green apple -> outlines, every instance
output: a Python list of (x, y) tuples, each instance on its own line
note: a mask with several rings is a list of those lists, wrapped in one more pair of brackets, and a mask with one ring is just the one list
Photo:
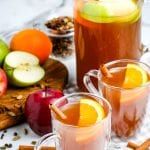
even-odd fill
[(9, 52), (10, 51), (7, 45), (4, 41), (0, 39), (0, 66), (2, 66), (3, 61), (5, 57)]
[(5, 58), (4, 62), (4, 66), (3, 67), (8, 77), (9, 81), (12, 85), (20, 87), (24, 87), (32, 85), (36, 83), (42, 79), (44, 77), (45, 73), (44, 69), (39, 65), (39, 59), (35, 56), (29, 53), (20, 51), (12, 51), (14, 52), (10, 52)]

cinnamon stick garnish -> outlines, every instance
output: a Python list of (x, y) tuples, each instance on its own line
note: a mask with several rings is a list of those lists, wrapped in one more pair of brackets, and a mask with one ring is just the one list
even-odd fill
[(68, 118), (67, 117), (56, 105), (49, 105), (49, 108), (59, 116), (60, 118), (64, 120)]
[[(19, 150), (34, 150), (34, 146), (20, 145), (19, 148)], [(54, 147), (42, 147), (41, 150), (56, 150), (56, 148)]]
[(112, 78), (113, 76), (109, 71), (107, 67), (104, 65), (100, 65), (100, 68), (98, 68), (102, 71), (101, 72), (103, 75), (104, 76), (108, 78)]

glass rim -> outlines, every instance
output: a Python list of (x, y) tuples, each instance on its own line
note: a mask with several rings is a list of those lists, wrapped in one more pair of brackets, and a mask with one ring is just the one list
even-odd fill
[(93, 127), (103, 123), (103, 121), (104, 123), (106, 119), (107, 121), (109, 117), (111, 118), (112, 109), (111, 105), (108, 100), (101, 96), (99, 96), (93, 93), (83, 92), (78, 92), (74, 93), (68, 94), (56, 100), (53, 104), (55, 105), (60, 102), (60, 101), (69, 97), (80, 95), (90, 96), (96, 99), (97, 97), (97, 99), (101, 99), (106, 104), (108, 108), (108, 112), (106, 116), (102, 120), (97, 122), (94, 124), (88, 126), (82, 127), (81, 127), (74, 125), (67, 124), (60, 121), (54, 117), (54, 112), (51, 111), (52, 116), (52, 120), (54, 120), (61, 125), (64, 126), (71, 128), (78, 129), (85, 129)]
[[(146, 83), (143, 85), (137, 87), (126, 89), (124, 88), (111, 85), (108, 84), (102, 81), (100, 77), (101, 77), (101, 72), (99, 69), (98, 73), (98, 77), (97, 75), (98, 81), (99, 82), (100, 80), (100, 84), (101, 84), (108, 87), (108, 88), (113, 89), (119, 90), (122, 91), (127, 91), (136, 90), (140, 88), (146, 87), (146, 86), (150, 85), (150, 80)], [(105, 64), (103, 64), (107, 67), (108, 67), (115, 64), (120, 63), (124, 63), (129, 62), (137, 64), (141, 64), (150, 70), (150, 66), (147, 64), (143, 62), (137, 60), (129, 59), (117, 59), (119, 60), (114, 60), (109, 62)], [(149, 72), (146, 70), (145, 70), (145, 71)]]

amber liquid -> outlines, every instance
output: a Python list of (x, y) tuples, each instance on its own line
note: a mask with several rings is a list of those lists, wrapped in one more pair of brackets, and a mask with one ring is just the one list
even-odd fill
[[(93, 121), (87, 120), (86, 123), (88, 124), (83, 123), (85, 124), (82, 124), (82, 126), (79, 126), (78, 123), (81, 116), (80, 111), (80, 103), (72, 103), (74, 104), (70, 104), (66, 106), (61, 109), (63, 113), (67, 116), (67, 119), (61, 119), (60, 117), (56, 116), (58, 120), (66, 124), (67, 124), (80, 127), (85, 127), (93, 125)], [(108, 114), (108, 108), (107, 110), (104, 106), (105, 116), (109, 115)], [(95, 118), (94, 122), (95, 121), (96, 122), (96, 117), (98, 116), (94, 117), (94, 115), (93, 118)], [(95, 115), (97, 115), (96, 113)]]
[[(110, 125), (109, 127), (110, 120), (105, 120), (104, 123), (94, 124), (87, 127), (81, 127), (77, 126), (77, 125), (80, 115), (79, 113), (80, 107), (79, 103), (74, 103), (70, 104), (67, 104), (63, 107), (61, 109), (65, 114), (67, 116), (67, 120), (63, 120), (57, 116), (55, 116), (55, 119), (60, 121), (53, 121), (53, 126), (54, 124), (55, 131), (59, 133), (61, 137), (61, 144), (60, 146), (61, 148), (57, 150), (106, 150), (108, 146), (110, 133), (109, 129)], [(108, 111), (106, 108), (106, 115)]]
[(115, 69), (112, 71), (113, 77), (112, 79), (108, 78), (102, 77), (102, 81), (106, 83), (107, 85), (104, 85), (102, 86), (103, 96), (107, 99), (108, 99), (111, 104), (112, 108), (112, 129), (118, 136), (122, 137), (126, 137), (134, 135), (135, 132), (141, 124), (145, 113), (148, 98), (148, 94), (149, 92), (147, 86), (137, 88), (133, 89), (123, 90), (115, 88), (111, 88), (107, 86), (108, 85), (111, 85), (117, 87), (122, 87), (124, 81), (125, 73), (125, 68), (117, 68), (119, 69)]
[(58, 120), (66, 124), (77, 126), (78, 125), (78, 121), (80, 117), (80, 107), (79, 103), (73, 103), (75, 104), (70, 104), (70, 105), (62, 109), (62, 111), (67, 117), (67, 119), (63, 120), (61, 118), (57, 117)]
[(75, 8), (75, 42), (76, 54), (77, 76), (77, 83), (80, 88), (85, 91), (85, 89), (83, 83), (83, 77), (85, 73), (92, 69), (98, 69), (100, 64), (103, 64), (109, 61), (125, 58), (132, 59), (138, 59), (141, 55), (140, 48), (141, 50), (141, 21), (140, 17), (134, 22), (128, 21), (130, 22), (122, 22), (100, 23), (95, 23), (87, 20), (81, 17), (78, 8)]

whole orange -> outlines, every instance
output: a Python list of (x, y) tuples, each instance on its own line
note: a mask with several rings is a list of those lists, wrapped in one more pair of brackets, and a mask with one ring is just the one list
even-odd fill
[(11, 50), (24, 51), (31, 53), (39, 58), (40, 62), (40, 64), (44, 63), (44, 61), (48, 59), (48, 58), (51, 54), (52, 50), (52, 43), (48, 36), (43, 32), (39, 30), (35, 29), (25, 29), (15, 34), (11, 40), (10, 44), (10, 48)]

